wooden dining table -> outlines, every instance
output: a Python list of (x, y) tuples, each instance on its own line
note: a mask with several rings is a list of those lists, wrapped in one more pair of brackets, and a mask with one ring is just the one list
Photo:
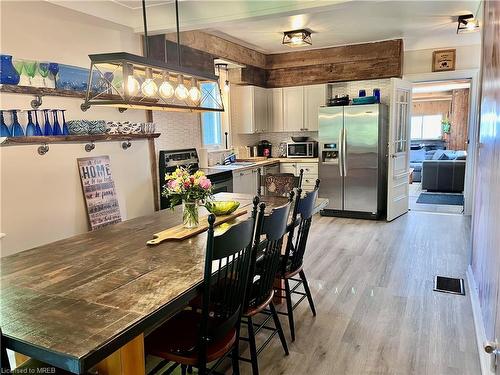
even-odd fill
[[(117, 375), (141, 375), (145, 373), (143, 340), (146, 335), (183, 308), (197, 293), (203, 279), (206, 239), (206, 231), (184, 241), (167, 241), (155, 246), (147, 246), (146, 242), (156, 233), (182, 223), (181, 208), (173, 210), (162, 210), (150, 215), (129, 220), (98, 230), (78, 235), (2, 258), (0, 265), (0, 323), (6, 346), (17, 353), (40, 360), (75, 374), (82, 374), (95, 366), (100, 374)], [(251, 213), (253, 196), (244, 194), (220, 193), (214, 196), (216, 200), (236, 200)], [(285, 203), (286, 198), (263, 198), (269, 209)], [(316, 206), (317, 212), (328, 204), (328, 200), (318, 198)], [(200, 212), (201, 221), (207, 213), (203, 207)]]

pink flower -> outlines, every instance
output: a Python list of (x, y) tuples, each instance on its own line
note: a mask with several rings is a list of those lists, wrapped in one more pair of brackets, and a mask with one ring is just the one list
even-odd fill
[(212, 183), (211, 183), (210, 179), (209, 179), (204, 176), (201, 176), (199, 180), (199, 185), (200, 185), (202, 189), (207, 190), (211, 188), (212, 187)]
[(169, 189), (174, 190), (178, 188), (179, 185), (177, 180), (169, 180), (167, 183), (168, 190)]

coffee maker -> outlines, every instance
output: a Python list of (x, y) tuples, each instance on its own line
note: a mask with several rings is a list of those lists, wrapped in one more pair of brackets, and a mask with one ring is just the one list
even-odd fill
[(261, 140), (257, 145), (257, 156), (270, 157), (271, 157), (272, 153), (272, 145), (269, 141), (265, 140)]

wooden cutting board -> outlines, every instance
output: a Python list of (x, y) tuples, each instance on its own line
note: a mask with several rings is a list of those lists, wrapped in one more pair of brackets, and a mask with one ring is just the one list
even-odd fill
[[(199, 218), (199, 226), (195, 228), (191, 229), (184, 228), (182, 224), (176, 226), (154, 234), (152, 240), (147, 241), (147, 245), (154, 246), (159, 244), (167, 240), (171, 240), (180, 241), (194, 236), (208, 230), (208, 220), (207, 222), (208, 214)], [(221, 224), (232, 220), (247, 213), (247, 209), (239, 209), (229, 215), (217, 216), (215, 221), (214, 226), (217, 226)]]

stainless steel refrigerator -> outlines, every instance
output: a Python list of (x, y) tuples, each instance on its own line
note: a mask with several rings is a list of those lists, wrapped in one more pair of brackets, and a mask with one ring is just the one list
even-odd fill
[(329, 205), (320, 213), (325, 216), (340, 216), (378, 219), (384, 215), (386, 209), (388, 141), (387, 137), (388, 127), (388, 111), (386, 106), (381, 104), (328, 107), (321, 107), (319, 111), (319, 177), (321, 181), (319, 195), (329, 199)]

